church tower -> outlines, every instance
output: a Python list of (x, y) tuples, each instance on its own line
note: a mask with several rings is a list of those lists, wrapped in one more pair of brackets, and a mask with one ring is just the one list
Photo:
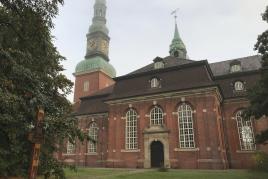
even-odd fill
[(172, 42), (170, 46), (170, 52), (169, 50), (170, 56), (178, 57), (179, 58), (186, 59), (187, 57), (187, 51), (185, 46), (179, 34), (177, 23), (175, 23), (175, 31), (174, 36)]
[(109, 62), (109, 42), (110, 40), (109, 35), (109, 31), (106, 25), (106, 0), (96, 0), (94, 7), (94, 16), (92, 20), (92, 24), (89, 28), (89, 31), (87, 35), (87, 45), (85, 59), (77, 64), (74, 75), (75, 79), (74, 102), (78, 102), (80, 97), (88, 96), (98, 91), (115, 83), (113, 79), (116, 75), (116, 72), (113, 66)]

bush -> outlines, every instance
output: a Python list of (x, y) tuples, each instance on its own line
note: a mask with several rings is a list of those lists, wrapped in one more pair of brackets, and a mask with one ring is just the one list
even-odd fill
[(168, 167), (165, 167), (164, 164), (161, 164), (161, 167), (157, 170), (160, 172), (168, 172)]
[(256, 169), (259, 170), (268, 172), (268, 154), (267, 154), (263, 152), (259, 152), (254, 155), (254, 159), (256, 163)]

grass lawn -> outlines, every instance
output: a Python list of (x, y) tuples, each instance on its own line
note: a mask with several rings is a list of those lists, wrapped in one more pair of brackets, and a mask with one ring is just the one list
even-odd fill
[(248, 171), (246, 170), (224, 170), (226, 171), (220, 170), (170, 170), (167, 172), (160, 172), (156, 170), (146, 170), (142, 169), (138, 170), (134, 169), (101, 169), (79, 168), (77, 173), (66, 169), (66, 175), (68, 179), (125, 179), (268, 179), (268, 173)]

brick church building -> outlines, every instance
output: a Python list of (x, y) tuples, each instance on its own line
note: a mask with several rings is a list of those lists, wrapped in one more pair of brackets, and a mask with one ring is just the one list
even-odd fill
[(148, 168), (164, 166), (174, 168), (213, 169), (242, 168), (248, 168), (254, 165), (253, 155), (258, 151), (268, 152), (268, 146), (259, 145), (255, 144), (254, 136), (263, 130), (268, 128), (268, 121), (264, 116), (261, 120), (244, 119), (241, 114), (243, 110), (250, 104), (247, 98), (247, 91), (257, 82), (260, 77), (261, 60), (260, 56), (252, 56), (214, 63), (210, 63), (206, 60), (192, 60), (188, 58), (186, 47), (182, 41), (176, 23), (174, 37), (170, 46), (169, 56), (163, 58), (159, 57), (154, 58), (151, 64), (123, 76), (116, 77), (116, 72), (109, 59), (109, 42), (108, 29), (106, 25), (106, 0), (96, 0), (94, 7), (94, 15), (92, 24), (87, 35), (87, 47), (85, 59), (77, 64), (74, 74), (75, 80), (74, 102), (78, 106), (74, 114), (79, 122), (79, 127), (96, 141), (82, 142), (77, 141), (74, 145), (67, 141), (62, 153), (58, 153), (58, 159), (67, 163), (81, 166), (102, 167), (115, 167)]

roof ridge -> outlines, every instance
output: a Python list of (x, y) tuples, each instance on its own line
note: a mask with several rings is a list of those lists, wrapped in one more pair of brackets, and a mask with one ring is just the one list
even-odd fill
[(252, 55), (244, 57), (236, 58), (223, 61), (213, 62), (214, 63), (209, 63), (211, 66), (211, 64), (224, 63), (230, 61), (238, 60), (251, 58), (254, 57), (260, 57), (260, 55), (256, 54), (258, 55)]
[(101, 89), (90, 95), (79, 98), (81, 99), (90, 98), (94, 98), (95, 97), (107, 95), (112, 93), (113, 89), (115, 85), (114, 83), (113, 85), (111, 85), (102, 89)]

